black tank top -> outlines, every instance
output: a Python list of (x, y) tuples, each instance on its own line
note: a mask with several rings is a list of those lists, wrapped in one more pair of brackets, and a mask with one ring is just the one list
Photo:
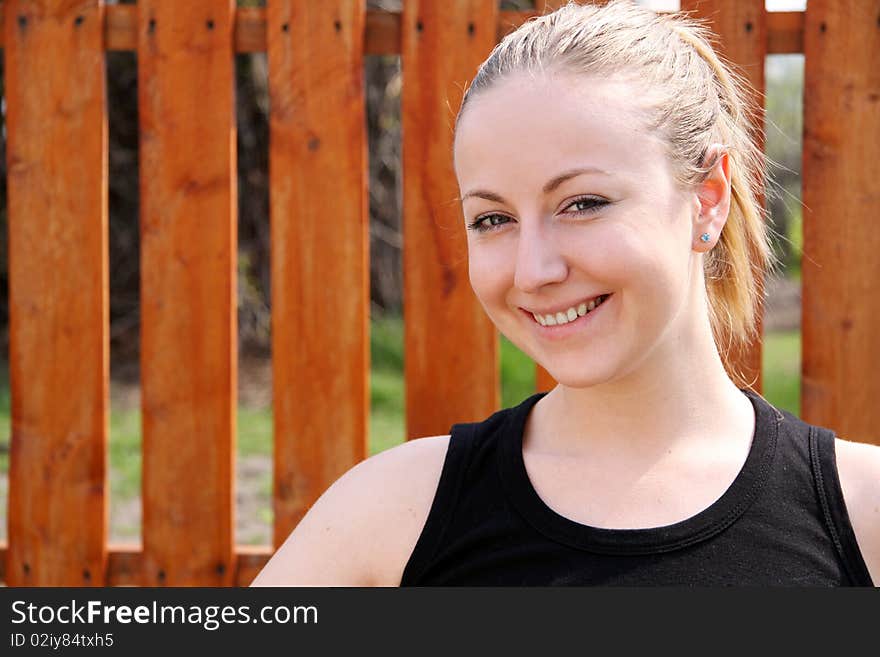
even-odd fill
[(482, 422), (454, 425), (435, 497), (423, 530), (403, 573), (401, 586), (454, 585), (488, 586), (609, 585), (640, 586), (848, 586), (873, 586), (846, 511), (837, 473), (833, 432), (806, 424), (789, 413), (778, 410), (756, 394), (744, 390), (756, 410), (755, 433), (744, 465), (726, 492), (710, 506), (690, 518), (668, 526), (634, 529), (597, 528), (577, 523), (550, 510), (531, 485), (522, 456), (522, 438), (528, 412), (545, 393), (536, 394), (515, 407), (501, 410)]

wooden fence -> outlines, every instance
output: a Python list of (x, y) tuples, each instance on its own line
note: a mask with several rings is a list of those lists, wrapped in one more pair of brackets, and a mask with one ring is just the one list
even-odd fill
[[(468, 286), (464, 240), (450, 159), (450, 124), (465, 83), (501, 35), (536, 12), (499, 12), (497, 0), (405, 0), (402, 14), (365, 10), (365, 0), (269, 0), (266, 9), (236, 9), (234, 0), (139, 0), (137, 6), (104, 5), (102, 0), (4, 0), (2, 15), (8, 138), (11, 434), (8, 544), (2, 548), (2, 576), (9, 585), (246, 585), (274, 550), (234, 544), (234, 461), (236, 397), (236, 139), (233, 60), (235, 52), (268, 52), (270, 98), (270, 169), (274, 395), (274, 546), (279, 545), (323, 488), (366, 454), (368, 399), (368, 225), (363, 56), (400, 53), (403, 61), (404, 271), (407, 435), (445, 434), (451, 422), (482, 418), (498, 408), (497, 336)], [(762, 90), (764, 57), (771, 53), (805, 53), (803, 329), (803, 417), (854, 439), (875, 442), (880, 435), (880, 297), (871, 291), (879, 279), (880, 193), (873, 167), (880, 153), (880, 0), (810, 0), (806, 12), (766, 13), (763, 0), (684, 1), (683, 7), (711, 19), (726, 52)], [(108, 545), (108, 171), (105, 53), (109, 50), (137, 51), (139, 80), (142, 282), (143, 548)], [(759, 371), (760, 343), (738, 357), (746, 371)]]

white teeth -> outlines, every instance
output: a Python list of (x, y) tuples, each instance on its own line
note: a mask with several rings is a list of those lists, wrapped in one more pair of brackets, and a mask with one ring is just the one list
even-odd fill
[(532, 313), (535, 320), (543, 326), (552, 326), (563, 325), (575, 320), (580, 316), (583, 316), (592, 311), (606, 299), (608, 295), (603, 295), (587, 303), (581, 303), (576, 307), (572, 307), (563, 312), (558, 312), (554, 314), (540, 315)]

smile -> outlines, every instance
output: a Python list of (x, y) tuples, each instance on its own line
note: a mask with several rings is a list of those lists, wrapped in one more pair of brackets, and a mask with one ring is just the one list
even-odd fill
[(558, 326), (570, 323), (588, 314), (600, 306), (611, 294), (604, 294), (564, 310), (553, 313), (543, 314), (539, 314), (532, 312), (528, 312), (534, 319), (538, 323), (542, 326)]

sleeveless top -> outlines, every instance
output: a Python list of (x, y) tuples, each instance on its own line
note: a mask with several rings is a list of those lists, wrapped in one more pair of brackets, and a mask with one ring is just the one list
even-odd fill
[(542, 501), (529, 480), (522, 456), (522, 437), (528, 413), (545, 393), (533, 395), (517, 406), (498, 411), (483, 422), (453, 425), (439, 484), (424, 527), (403, 572), (401, 586), (561, 586), (873, 586), (872, 580), (857, 543), (845, 506), (837, 473), (833, 431), (807, 424), (786, 411), (777, 410), (757, 394), (744, 390), (755, 408), (755, 430), (748, 456), (732, 484), (714, 503), (692, 517), (668, 526), (631, 529), (598, 528), (581, 524), (556, 513)]

